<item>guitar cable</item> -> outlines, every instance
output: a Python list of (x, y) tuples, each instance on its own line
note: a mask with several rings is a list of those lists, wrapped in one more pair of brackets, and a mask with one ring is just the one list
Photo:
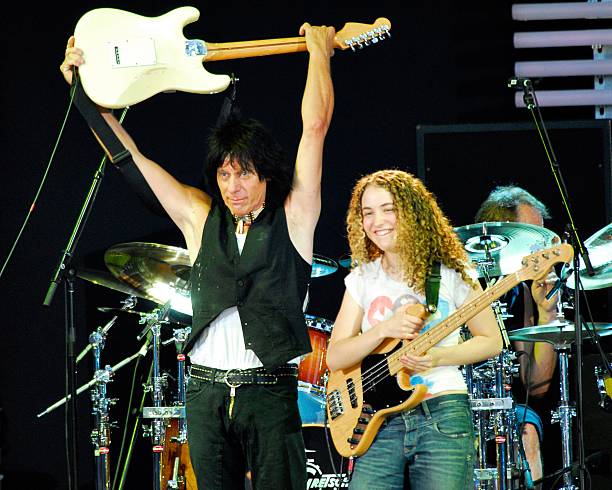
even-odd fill
[(71, 91), (68, 105), (61, 124), (59, 132), (52, 149), (51, 154), (48, 160), (40, 183), (37, 189), (33, 200), (27, 212), (24, 220), (10, 249), (0, 269), (0, 278), (1, 278), (10, 260), (35, 209), (40, 196), (49, 173), (62, 136), (72, 107), (73, 105), (74, 95)]
[[(328, 428), (328, 418), (327, 409), (325, 410), (324, 425), (324, 430), (325, 434), (326, 442), (329, 458), (334, 474), (343, 480), (342, 476), (343, 472), (344, 462), (345, 458), (341, 456), (340, 463), (340, 467), (339, 472), (336, 467), (331, 449), (331, 444), (329, 439)], [(355, 457), (349, 457), (347, 472), (347, 478), (346, 482), (340, 480), (338, 483), (341, 487), (344, 482), (348, 485), (352, 479), (353, 472), (354, 468), (354, 461)]]

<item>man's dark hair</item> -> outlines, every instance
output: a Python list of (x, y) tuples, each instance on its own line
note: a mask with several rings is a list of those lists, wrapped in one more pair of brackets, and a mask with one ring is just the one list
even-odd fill
[(540, 201), (527, 191), (515, 185), (497, 186), (482, 204), (475, 217), (475, 222), (493, 222), (516, 221), (518, 207), (522, 204), (531, 206), (539, 212), (544, 220), (550, 218), (550, 214), (546, 206)]
[(203, 170), (206, 189), (212, 196), (222, 202), (220, 192), (217, 183), (217, 169), (222, 166), (227, 158), (237, 162), (243, 170), (255, 172), (261, 181), (266, 180), (267, 184), (265, 201), (267, 206), (277, 206), (282, 204), (291, 190), (294, 168), (289, 163), (283, 150), (267, 129), (257, 120), (248, 118), (246, 119), (236, 115), (231, 115), (213, 128), (208, 139), (208, 155)]

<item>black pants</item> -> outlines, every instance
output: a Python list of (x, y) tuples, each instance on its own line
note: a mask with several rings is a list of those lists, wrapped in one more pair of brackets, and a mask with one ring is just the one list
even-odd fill
[(279, 377), (278, 383), (273, 385), (243, 385), (236, 388), (231, 418), (229, 414), (230, 400), (230, 388), (224, 383), (210, 383), (191, 377), (187, 385), (186, 402), (188, 440), (191, 459), (199, 490), (224, 489), (245, 489), (245, 472), (250, 469), (253, 489), (305, 489), (307, 476), (305, 451), (297, 400), (297, 379), (293, 377)]

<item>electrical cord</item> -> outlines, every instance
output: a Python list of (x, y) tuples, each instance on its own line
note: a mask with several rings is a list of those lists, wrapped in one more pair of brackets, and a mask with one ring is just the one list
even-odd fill
[(48, 176), (63, 133), (71, 110), (73, 106), (74, 96), (74, 92), (70, 90), (70, 96), (68, 105), (57, 137), (44, 171), (43, 176), (37, 189), (33, 200), (26, 214), (26, 216), (8, 253), (0, 269), (0, 280), (9, 262), (36, 207), (38, 201), (43, 189)]

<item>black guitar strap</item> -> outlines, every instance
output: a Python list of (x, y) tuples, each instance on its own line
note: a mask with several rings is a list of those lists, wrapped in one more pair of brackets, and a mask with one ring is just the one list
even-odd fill
[(110, 160), (150, 211), (158, 215), (167, 217), (166, 213), (141, 173), (135, 164), (130, 153), (123, 145), (106, 122), (93, 102), (84, 91), (78, 75), (78, 69), (73, 72), (73, 83), (71, 89), (71, 93), (75, 105), (87, 123)]
[(96, 106), (86, 94), (82, 87), (76, 69), (73, 78), (73, 83), (71, 89), (74, 103), (77, 108), (88, 124), (109, 158), (114, 165), (119, 166), (129, 159), (131, 160), (131, 156), (128, 150), (124, 147), (103, 118)]
[(427, 309), (431, 315), (436, 312), (438, 303), (440, 283), (441, 282), (440, 267), (440, 262), (435, 262), (432, 267), (426, 281), (426, 297)]

